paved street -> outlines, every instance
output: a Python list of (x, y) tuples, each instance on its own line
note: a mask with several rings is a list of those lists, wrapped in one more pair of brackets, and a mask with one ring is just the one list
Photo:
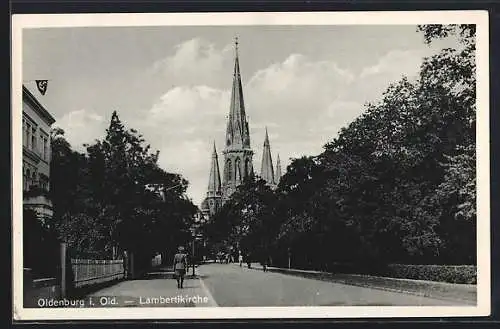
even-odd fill
[[(459, 305), (460, 303), (407, 294), (329, 282), (270, 272), (265, 273), (260, 270), (250, 269), (233, 264), (209, 264), (200, 266), (197, 270), (199, 278), (185, 280), (185, 289), (177, 290), (175, 280), (162, 278), (126, 281), (93, 293), (92, 296), (116, 296), (117, 303), (113, 306), (171, 307), (175, 306), (196, 307), (219, 306), (341, 306), (345, 305), (376, 306), (389, 306), (393, 305), (404, 306), (432, 306)], [(199, 299), (193, 300), (192, 297)]]
[(334, 283), (271, 272), (266, 272), (230, 264), (211, 264), (202, 266), (200, 270), (205, 285), (210, 291), (219, 306), (338, 306), (351, 305), (374, 306), (387, 306), (391, 305), (408, 306), (420, 305), (425, 306), (434, 305), (438, 306), (451, 305), (456, 305), (456, 303), (423, 297)]

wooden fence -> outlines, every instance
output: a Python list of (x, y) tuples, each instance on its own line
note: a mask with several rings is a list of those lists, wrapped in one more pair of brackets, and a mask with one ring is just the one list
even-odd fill
[(71, 261), (75, 287), (81, 287), (115, 280), (124, 278), (124, 267), (123, 260), (99, 260), (77, 259), (72, 259)]

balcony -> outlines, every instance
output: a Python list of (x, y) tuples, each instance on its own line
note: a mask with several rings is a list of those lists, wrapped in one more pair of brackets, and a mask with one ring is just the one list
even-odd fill
[(24, 192), (23, 199), (23, 206), (26, 208), (32, 209), (43, 219), (49, 219), (53, 217), (53, 212), (52, 203), (50, 199), (50, 193), (46, 190), (37, 186), (32, 186), (29, 190)]

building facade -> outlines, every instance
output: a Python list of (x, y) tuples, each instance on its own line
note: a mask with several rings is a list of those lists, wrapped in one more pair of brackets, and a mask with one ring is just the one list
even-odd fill
[(23, 102), (22, 125), (23, 134), (22, 138), (23, 146), (23, 204), (25, 208), (29, 208), (35, 210), (43, 221), (52, 218), (52, 203), (49, 196), (50, 182), (50, 170), (51, 152), (50, 133), (51, 127), (55, 120), (52, 115), (48, 112), (27, 88), (23, 85)]

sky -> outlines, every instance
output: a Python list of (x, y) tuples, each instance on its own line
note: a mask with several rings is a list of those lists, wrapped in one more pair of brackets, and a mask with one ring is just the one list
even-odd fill
[[(240, 66), (246, 111), (250, 128), (254, 167), (259, 174), (266, 126), (268, 130), (274, 166), (279, 153), (283, 173), (293, 158), (321, 154), (324, 145), (335, 138), (340, 130), (362, 113), (367, 102), (376, 102), (390, 83), (398, 81), (402, 76), (415, 77), (424, 58), (453, 43), (447, 39), (429, 46), (424, 43), (422, 34), (416, 31), (416, 26), (359, 26), (353, 25), (331, 26), (204, 26), (39, 28), (23, 30), (23, 82), (57, 120), (54, 126), (63, 128), (74, 150), (84, 151), (83, 144), (103, 138), (114, 109), (127, 127), (137, 129), (154, 150), (160, 150), (159, 164), (163, 169), (180, 174), (189, 181), (188, 195), (198, 206), (206, 195), (213, 144), (215, 140), (221, 166), (234, 62), (234, 37), (238, 35)], [(43, 96), (36, 91), (35, 79), (49, 79), (47, 93)]]

